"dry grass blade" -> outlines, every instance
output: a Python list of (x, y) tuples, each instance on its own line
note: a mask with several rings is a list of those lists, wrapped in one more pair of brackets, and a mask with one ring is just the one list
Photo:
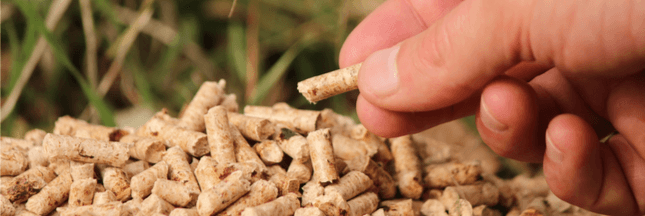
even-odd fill
[(114, 60), (110, 66), (106, 75), (102, 78), (100, 83), (98, 87), (98, 92), (100, 96), (104, 96), (112, 85), (122, 66), (126, 56), (130, 48), (140, 32), (143, 27), (149, 22), (152, 17), (153, 11), (152, 7), (146, 7), (140, 14), (134, 22), (123, 35), (120, 41), (121, 41), (117, 50), (117, 53)]
[(255, 92), (258, 78), (258, 69), (259, 47), (259, 28), (258, 17), (259, 13), (258, 8), (258, 1), (254, 0), (251, 0), (248, 5), (247, 21), (246, 44), (246, 94), (245, 92), (246, 101), (250, 101), (251, 98)]
[(237, 0), (233, 0), (233, 1), (230, 11), (228, 15), (228, 18), (231, 18), (233, 14), (234, 10), (236, 6)]
[[(97, 88), (97, 91), (100, 97), (104, 97), (114, 82), (120, 71), (122, 67), (126, 56), (133, 43), (144, 26), (151, 20), (153, 13), (152, 3), (145, 3), (141, 5), (145, 7), (143, 10), (132, 24), (126, 31), (118, 41), (120, 41), (115, 58), (108, 70), (101, 80)], [(86, 107), (86, 109), (81, 113), (81, 118), (87, 118), (90, 113), (90, 107)]]
[(90, 0), (79, 0), (84, 34), (85, 34), (86, 45), (87, 69), (86, 73), (90, 84), (92, 88), (96, 88), (98, 80), (97, 57), (97, 42), (94, 25), (94, 21), (92, 15), (92, 11), (91, 4)]
[[(215, 67), (206, 55), (204, 50), (198, 45), (191, 41), (188, 41), (183, 48), (183, 52), (186, 57), (195, 64), (197, 68), (207, 79), (212, 80), (216, 77), (213, 76), (213, 71), (215, 71)], [(178, 34), (177, 31), (157, 20), (151, 19), (143, 28), (141, 31), (146, 34), (149, 35), (155, 39), (160, 41), (166, 45), (171, 45)], [(134, 23), (137, 17), (137, 13), (127, 8), (116, 5), (112, 5), (120, 22), (130, 24)]]
[[(14, 108), (21, 93), (24, 87), (31, 76), (36, 66), (47, 47), (47, 42), (41, 35), (31, 55), (22, 70), (16, 84), (0, 110), (1, 110), (1, 120), (4, 121)], [(62, 17), (72, 0), (57, 0), (52, 3), (52, 7), (49, 9), (45, 23), (47, 29), (53, 30)]]
[(13, 14), (14, 9), (12, 4), (11, 4), (3, 2), (1, 3), (0, 4), (0, 23), (1, 23), (10, 18)]

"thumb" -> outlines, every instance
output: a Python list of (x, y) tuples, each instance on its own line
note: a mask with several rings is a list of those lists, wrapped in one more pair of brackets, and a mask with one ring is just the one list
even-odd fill
[[(467, 98), (480, 89), (491, 80), (522, 61), (534, 62), (549, 68), (557, 67), (564, 73), (606, 73), (610, 70), (615, 77), (642, 70), (645, 57), (645, 22), (638, 10), (645, 10), (645, 1), (608, 1), (591, 4), (587, 1), (531, 1), (499, 0), (489, 1), (473, 0), (463, 2), (444, 17), (422, 32), (390, 48), (375, 52), (365, 60), (359, 73), (358, 85), (363, 97), (372, 104), (388, 110), (409, 112), (434, 110), (452, 105)], [(533, 76), (538, 75), (532, 71), (525, 71)]]

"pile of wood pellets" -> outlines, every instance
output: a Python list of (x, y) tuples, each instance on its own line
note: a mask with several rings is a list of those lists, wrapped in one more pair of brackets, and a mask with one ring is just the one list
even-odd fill
[(594, 215), (558, 199), (549, 190), (543, 176), (528, 177), (523, 175), (510, 179), (501, 179), (495, 176), (501, 165), (494, 154), (460, 122), (451, 122), (422, 133), (389, 139), (377, 137), (360, 124), (329, 109), (320, 111), (295, 109), (284, 103), (267, 106), (245, 106), (241, 115), (234, 94), (225, 93), (226, 82), (205, 82), (177, 119), (163, 109), (138, 128), (115, 128), (92, 124), (66, 116), (59, 118), (51, 132), (36, 129), (28, 132), (23, 139), (1, 137), (1, 215), (169, 215), (176, 216), (241, 215), (352, 216), (437, 215)]

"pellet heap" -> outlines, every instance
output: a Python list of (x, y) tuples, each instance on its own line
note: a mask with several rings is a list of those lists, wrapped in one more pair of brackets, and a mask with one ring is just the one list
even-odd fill
[(170, 117), (164, 109), (137, 129), (104, 127), (66, 116), (59, 118), (52, 133), (36, 129), (27, 133), (23, 139), (2, 137), (1, 194), (1, 215), (181, 215), (185, 216), (226, 215), (446, 215), (585, 215), (591, 214), (561, 201), (550, 193), (543, 177), (519, 176), (510, 180), (500, 179), (493, 174), (501, 167), (497, 158), (458, 122), (451, 122), (422, 133), (390, 139), (377, 137), (348, 117), (340, 115), (329, 109), (319, 111), (295, 109), (282, 102), (271, 107), (245, 106), (243, 114), (239, 114), (235, 95), (225, 93), (225, 81), (204, 83), (179, 118)]

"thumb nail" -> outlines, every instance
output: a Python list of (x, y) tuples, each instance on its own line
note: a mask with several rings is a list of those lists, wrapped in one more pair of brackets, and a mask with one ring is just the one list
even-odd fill
[(366, 90), (377, 96), (387, 96), (393, 94), (398, 90), (400, 81), (396, 62), (396, 58), (400, 48), (397, 44), (396, 46), (386, 49), (378, 51), (369, 56), (364, 62), (359, 73), (359, 87), (364, 91)]
[(492, 114), (488, 105), (487, 105), (484, 95), (483, 97), (482, 95), (480, 104), (481, 104), (480, 112), (481, 114), (481, 120), (484, 125), (488, 128), (496, 132), (500, 133), (506, 131), (508, 128), (508, 126), (502, 123)]
[(550, 137), (548, 131), (545, 138), (546, 146), (545, 154), (548, 159), (557, 164), (559, 164), (562, 162), (563, 156), (563, 155), (560, 149), (558, 149), (552, 141)]

